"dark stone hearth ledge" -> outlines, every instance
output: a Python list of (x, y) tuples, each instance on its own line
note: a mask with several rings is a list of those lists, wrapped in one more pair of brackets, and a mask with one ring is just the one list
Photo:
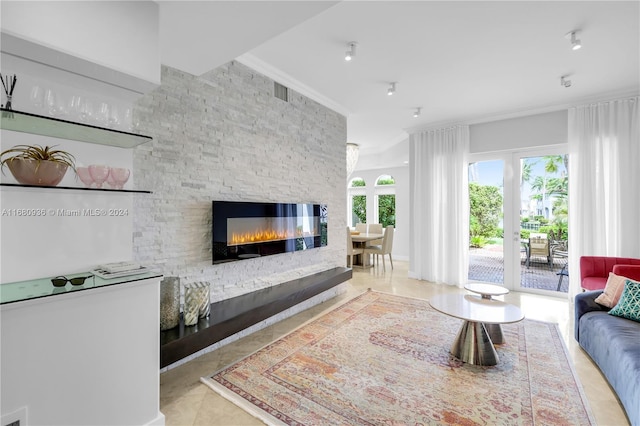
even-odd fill
[(352, 268), (337, 267), (332, 269), (320, 272), (246, 294), (217, 302), (211, 304), (211, 313), (209, 318), (201, 319), (196, 326), (185, 327), (182, 319), (179, 325), (173, 329), (161, 332), (160, 341), (160, 367), (163, 368), (279, 313), (338, 285), (352, 278)]

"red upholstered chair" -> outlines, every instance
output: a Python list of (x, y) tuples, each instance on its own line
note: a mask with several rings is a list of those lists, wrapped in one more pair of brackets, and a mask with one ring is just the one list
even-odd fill
[(595, 290), (604, 289), (610, 272), (622, 276), (635, 280), (640, 280), (640, 259), (634, 258), (605, 257), (603, 256), (581, 256), (580, 263), (581, 287), (585, 290)]

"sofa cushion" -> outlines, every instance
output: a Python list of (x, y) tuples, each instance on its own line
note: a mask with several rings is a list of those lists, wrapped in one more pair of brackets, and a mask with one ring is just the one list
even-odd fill
[(635, 321), (640, 323), (640, 283), (635, 282), (630, 280), (626, 280), (619, 302), (608, 314), (621, 317)]
[(579, 320), (579, 344), (590, 356), (604, 374), (619, 398), (623, 405), (632, 425), (640, 425), (640, 373), (640, 323), (608, 314), (604, 311), (591, 311), (581, 316)]
[(619, 276), (623, 276), (635, 281), (640, 281), (640, 265), (617, 264), (613, 267), (612, 272)]
[(602, 294), (603, 290), (595, 290), (591, 291), (587, 291), (579, 293), (575, 296), (574, 313), (574, 337), (579, 343), (580, 322), (580, 318), (585, 314), (589, 312), (596, 311), (607, 312), (611, 309), (595, 302), (595, 299)]
[(611, 272), (608, 279), (603, 293), (594, 300), (601, 305), (612, 308), (617, 304), (624, 289), (625, 282), (627, 281), (627, 277), (617, 275)]

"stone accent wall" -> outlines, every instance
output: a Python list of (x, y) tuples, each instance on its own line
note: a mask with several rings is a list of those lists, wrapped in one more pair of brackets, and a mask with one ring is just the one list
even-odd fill
[[(140, 123), (140, 132), (153, 136), (153, 141), (134, 149), (134, 176), (136, 187), (153, 191), (152, 195), (136, 195), (134, 201), (133, 248), (136, 261), (158, 266), (166, 276), (179, 276), (182, 282), (207, 281), (211, 283), (211, 301), (222, 300), (333, 267), (345, 265), (346, 192), (344, 183), (346, 179), (345, 151), (347, 118), (289, 89), (289, 103), (274, 97), (274, 81), (233, 60), (199, 77), (168, 67), (162, 67), (162, 85), (138, 101), (134, 119)], [(211, 241), (211, 212), (213, 200), (324, 203), (328, 204), (328, 247), (212, 266)]]

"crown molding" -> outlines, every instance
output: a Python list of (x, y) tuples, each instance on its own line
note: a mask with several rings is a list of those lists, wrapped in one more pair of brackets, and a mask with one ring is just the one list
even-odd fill
[(340, 104), (325, 96), (308, 86), (295, 79), (291, 76), (278, 69), (264, 61), (249, 53), (246, 53), (234, 59), (248, 67), (307, 97), (334, 111), (346, 116), (352, 114), (347, 108)]

